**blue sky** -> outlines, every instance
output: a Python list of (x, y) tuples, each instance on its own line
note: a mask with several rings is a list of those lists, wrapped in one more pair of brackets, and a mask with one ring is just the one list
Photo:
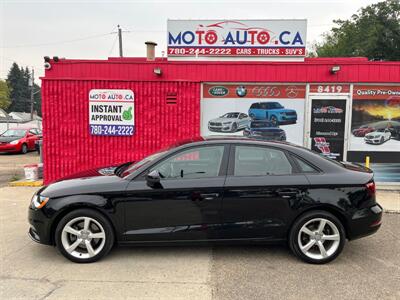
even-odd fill
[(0, 78), (4, 79), (13, 60), (24, 66), (34, 67), (37, 75), (43, 76), (43, 55), (71, 58), (83, 58), (104, 59), (110, 56), (118, 56), (118, 46), (115, 31), (118, 23), (128, 32), (124, 33), (124, 56), (145, 56), (144, 41), (151, 40), (158, 43), (156, 54), (161, 57), (161, 51), (166, 49), (166, 19), (300, 19), (308, 18), (307, 40), (308, 44), (321, 40), (321, 35), (332, 27), (332, 20), (340, 18), (347, 19), (361, 7), (377, 2), (364, 0), (338, 1), (323, 0), (319, 1), (237, 1), (233, 0), (229, 1), (112, 1), (68, 0), (60, 1), (54, 0), (18, 1), (0, 0)]

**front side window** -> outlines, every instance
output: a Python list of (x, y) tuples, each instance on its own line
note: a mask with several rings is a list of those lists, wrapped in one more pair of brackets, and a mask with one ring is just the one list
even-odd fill
[(290, 163), (283, 151), (271, 148), (251, 146), (236, 146), (234, 172), (234, 176), (254, 176), (277, 175), (285, 175), (292, 174), (293, 171)]
[(151, 168), (150, 172), (156, 170), (159, 172), (161, 178), (166, 179), (191, 179), (211, 177), (215, 177), (219, 175), (222, 160), (224, 151), (224, 146), (208, 146), (206, 147), (198, 147), (186, 150), (172, 156), (161, 162), (152, 168)]

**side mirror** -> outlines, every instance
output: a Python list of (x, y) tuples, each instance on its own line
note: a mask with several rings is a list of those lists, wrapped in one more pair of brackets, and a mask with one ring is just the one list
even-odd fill
[(153, 187), (155, 187), (160, 184), (161, 177), (158, 171), (156, 170), (154, 170), (152, 171), (145, 176), (148, 186)]

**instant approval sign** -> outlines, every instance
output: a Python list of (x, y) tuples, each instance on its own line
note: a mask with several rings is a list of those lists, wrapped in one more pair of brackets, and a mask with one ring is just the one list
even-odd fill
[(89, 121), (90, 133), (91, 135), (114, 136), (133, 136), (135, 127), (134, 110), (134, 95), (133, 91), (129, 90), (109, 89), (105, 90), (99, 89), (92, 89), (89, 93)]

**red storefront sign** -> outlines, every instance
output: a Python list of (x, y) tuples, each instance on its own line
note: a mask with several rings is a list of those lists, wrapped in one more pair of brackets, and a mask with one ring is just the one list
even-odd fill
[(310, 93), (349, 93), (350, 91), (350, 85), (348, 84), (311, 84), (310, 87)]
[(288, 84), (284, 85), (264, 84), (203, 84), (203, 98), (250, 98), (276, 99), (283, 98), (304, 99), (305, 95), (306, 85), (292, 85)]
[(173, 58), (182, 57), (196, 57), (200, 56), (205, 57), (255, 57), (259, 58), (274, 57), (296, 57), (300, 58), (305, 56), (306, 35), (307, 20), (295, 20), (168, 20), (168, 56)]

